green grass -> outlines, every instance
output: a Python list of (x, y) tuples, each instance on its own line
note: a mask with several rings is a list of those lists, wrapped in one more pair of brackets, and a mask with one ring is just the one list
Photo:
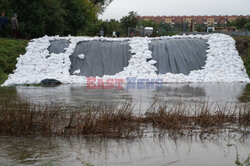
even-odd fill
[(234, 38), (236, 41), (236, 47), (239, 52), (240, 55), (244, 62), (245, 67), (248, 75), (250, 78), (250, 37), (234, 37)]
[(28, 40), (15, 39), (1, 38), (0, 39), (0, 84), (1, 84), (7, 79), (9, 74), (12, 73), (15, 68), (17, 62), (16, 59), (20, 55), (25, 53), (25, 49), (28, 43)]

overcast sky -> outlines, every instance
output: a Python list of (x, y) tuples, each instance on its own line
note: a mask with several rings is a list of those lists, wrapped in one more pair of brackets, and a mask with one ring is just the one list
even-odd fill
[(250, 15), (250, 0), (113, 0), (113, 2), (109, 5), (104, 13), (98, 17), (104, 20), (109, 19), (119, 19), (123, 16), (127, 15), (129, 11), (136, 11), (139, 15), (144, 16), (150, 16), (150, 15), (154, 16), (161, 15), (159, 16), (180, 15)]

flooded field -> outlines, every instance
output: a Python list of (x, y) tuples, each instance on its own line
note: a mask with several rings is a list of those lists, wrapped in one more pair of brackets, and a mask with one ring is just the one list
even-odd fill
[(190, 105), (194, 105), (203, 102), (207, 102), (213, 104), (227, 104), (236, 106), (239, 105), (244, 105), (245, 103), (250, 101), (250, 84), (242, 83), (199, 83), (193, 84), (167, 84), (161, 89), (131, 89), (117, 90), (109, 90), (97, 89), (99, 90), (88, 89), (82, 86), (75, 86), (65, 85), (56, 87), (24, 86), (18, 86), (14, 88), (0, 88), (0, 99), (7, 98), (12, 101), (14, 101), (18, 99), (36, 104), (51, 103), (63, 104), (67, 108), (81, 107), (88, 103), (95, 105), (99, 105), (100, 103), (108, 105), (112, 105), (120, 103), (132, 102), (140, 113), (144, 113), (145, 109), (149, 107), (154, 100), (157, 100), (161, 102), (166, 102), (170, 104), (183, 103)]
[[(93, 165), (97, 166), (102, 165), (106, 166), (113, 165), (128, 165), (145, 166), (158, 165), (162, 166), (173, 165), (203, 165), (207, 166), (212, 165), (235, 165), (236, 158), (238, 150), (239, 162), (243, 163), (250, 155), (250, 150), (249, 127), (246, 135), (239, 132), (228, 133), (228, 132), (216, 135), (206, 135), (202, 137), (198, 135), (187, 136), (162, 134), (161, 137), (155, 135), (152, 128), (149, 128), (141, 138), (129, 139), (115, 139), (95, 137), (74, 137), (44, 137), (40, 136), (34, 137), (22, 137), (0, 136), (0, 165)], [(83, 107), (89, 103), (93, 105), (113, 105), (131, 102), (135, 105), (135, 114), (144, 114), (149, 106), (156, 100), (160, 102), (165, 102), (171, 105), (176, 105), (180, 103), (194, 107), (204, 102), (216, 106), (219, 104), (237, 108), (246, 107), (249, 112), (250, 92), (249, 84), (240, 83), (206, 84), (170, 84), (164, 85), (163, 89), (157, 90), (137, 90), (133, 89), (115, 90), (89, 90), (81, 86), (71, 86), (67, 85), (55, 87), (48, 87), (20, 86), (13, 88), (0, 88), (0, 100), (7, 99), (11, 102), (24, 101), (34, 104), (43, 104), (50, 103), (63, 105), (65, 109), (71, 111)]]

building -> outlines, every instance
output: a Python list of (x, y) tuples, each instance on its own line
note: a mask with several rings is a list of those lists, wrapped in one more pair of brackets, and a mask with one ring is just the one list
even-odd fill
[(214, 16), (208, 16), (204, 15), (206, 16), (146, 16), (138, 17), (139, 21), (146, 20), (152, 20), (157, 22), (158, 23), (162, 22), (163, 23), (167, 23), (173, 25), (179, 23), (177, 24), (188, 23), (190, 26), (193, 20), (195, 25), (206, 25), (207, 27), (212, 26), (216, 27), (217, 26), (226, 24), (229, 22), (235, 21), (236, 19), (244, 17), (246, 18), (250, 18), (250, 15), (244, 16), (242, 15), (238, 16), (234, 15), (230, 16), (226, 15), (222, 16), (223, 15), (218, 16), (212, 15)]

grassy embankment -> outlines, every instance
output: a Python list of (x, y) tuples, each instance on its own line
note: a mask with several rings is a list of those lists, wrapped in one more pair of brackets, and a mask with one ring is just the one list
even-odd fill
[(25, 49), (28, 43), (28, 40), (20, 40), (12, 39), (0, 38), (0, 84), (1, 84), (7, 79), (9, 74), (12, 73), (15, 68), (16, 64), (16, 59), (20, 54), (24, 54), (25, 53)]
[(234, 37), (234, 38), (236, 41), (236, 47), (239, 52), (239, 53), (242, 58), (244, 62), (245, 67), (247, 71), (248, 76), (250, 77), (250, 37)]
[[(28, 40), (22, 40), (8, 39), (0, 38), (0, 84), (2, 84), (7, 78), (10, 73), (12, 73), (15, 68), (16, 63), (16, 59), (20, 54), (24, 54), (26, 46), (27, 46)], [(235, 37), (237, 48), (244, 62), (248, 74), (250, 77), (250, 37)]]

